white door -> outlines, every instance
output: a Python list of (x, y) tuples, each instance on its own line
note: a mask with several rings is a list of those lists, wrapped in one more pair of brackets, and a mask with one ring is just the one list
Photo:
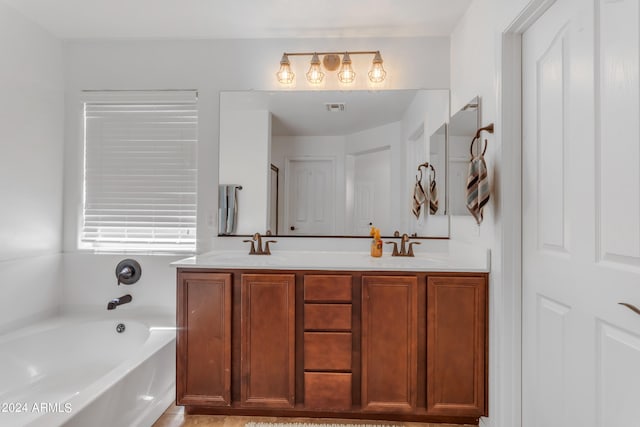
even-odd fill
[(351, 233), (357, 235), (368, 236), (372, 225), (380, 229), (383, 234), (392, 234), (392, 221), (391, 206), (388, 202), (391, 198), (391, 160), (390, 147), (380, 150), (353, 154), (353, 215), (352, 222), (353, 226)]
[(286, 198), (285, 203), (287, 207), (287, 222), (283, 233), (293, 235), (321, 235), (334, 234), (335, 211), (334, 164), (332, 160), (289, 160)]
[(523, 36), (523, 427), (640, 427), (640, 316), (618, 303), (623, 301), (640, 307), (640, 169), (639, 0), (558, 0)]
[(370, 182), (356, 182), (354, 185), (354, 197), (353, 222), (354, 226), (353, 233), (355, 235), (368, 235), (374, 223), (374, 185)]

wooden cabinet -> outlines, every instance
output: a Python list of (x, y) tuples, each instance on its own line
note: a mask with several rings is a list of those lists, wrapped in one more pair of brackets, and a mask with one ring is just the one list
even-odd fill
[(179, 269), (178, 281), (177, 404), (187, 406), (187, 413), (354, 418), (476, 424), (479, 417), (487, 414), (487, 273), (476, 274), (342, 271), (338, 272), (307, 271), (215, 270)]
[(393, 411), (410, 412), (416, 408), (417, 353), (417, 276), (364, 276), (362, 281), (362, 408), (366, 411)]
[(241, 405), (246, 406), (256, 406), (266, 408), (292, 408), (295, 402), (295, 276), (291, 274), (242, 274), (241, 336)]
[(479, 417), (487, 414), (486, 390), (487, 308), (486, 280), (481, 277), (470, 277), (430, 276), (427, 283), (427, 378), (427, 411), (432, 414), (438, 414)]
[(177, 336), (177, 404), (184, 405), (230, 406), (231, 402), (231, 306), (232, 299), (231, 286), (231, 274), (201, 273), (184, 273), (178, 285), (178, 295), (177, 318), (179, 326)]

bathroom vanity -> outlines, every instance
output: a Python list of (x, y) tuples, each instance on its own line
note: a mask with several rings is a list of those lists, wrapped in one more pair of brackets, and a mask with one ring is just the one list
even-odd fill
[(283, 416), (308, 416), (465, 423), (477, 423), (479, 417), (487, 415), (488, 261), (444, 254), (411, 258), (372, 258), (363, 253), (309, 252), (297, 251), (267, 256), (250, 256), (243, 253), (215, 252), (177, 262), (178, 268), (177, 404), (186, 406), (189, 413)]

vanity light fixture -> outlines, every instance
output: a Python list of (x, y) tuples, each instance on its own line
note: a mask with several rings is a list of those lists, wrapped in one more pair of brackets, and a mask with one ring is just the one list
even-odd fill
[(309, 70), (306, 74), (307, 80), (312, 84), (317, 84), (321, 83), (324, 77), (324, 72), (322, 72), (320, 65), (321, 63), (317, 54), (318, 53), (314, 53), (311, 60)]
[(356, 75), (351, 65), (352, 62), (348, 53), (345, 53), (343, 57), (342, 63), (342, 67), (338, 73), (338, 79), (343, 83), (352, 83), (354, 80)]
[(278, 81), (283, 84), (292, 84), (295, 76), (290, 67), (290, 62), (287, 54), (283, 54), (282, 58), (280, 62), (280, 70), (276, 74)]
[(383, 61), (379, 51), (375, 55), (372, 63), (372, 67), (368, 74), (369, 78), (371, 82), (378, 83), (383, 81), (386, 75), (386, 71), (384, 69), (382, 65)]
[[(340, 66), (337, 76), (340, 82), (346, 84), (352, 84), (355, 80), (356, 74), (352, 67), (352, 61), (349, 55), (373, 55), (372, 67), (368, 73), (369, 80), (373, 83), (378, 83), (383, 82), (386, 76), (386, 72), (383, 67), (383, 61), (379, 51), (346, 51), (342, 52), (318, 52), (284, 53), (280, 62), (280, 69), (276, 74), (278, 81), (282, 84), (290, 84), (294, 82), (295, 75), (291, 69), (289, 58), (291, 56), (311, 56), (310, 67), (306, 75), (308, 82), (312, 84), (319, 84), (323, 81), (325, 74), (322, 69), (322, 63), (326, 71), (334, 71)], [(341, 66), (339, 55), (343, 55)], [(323, 61), (320, 60), (320, 56), (323, 56)]]

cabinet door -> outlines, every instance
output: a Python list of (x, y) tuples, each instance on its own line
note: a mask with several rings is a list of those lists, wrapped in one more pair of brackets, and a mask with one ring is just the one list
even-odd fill
[(295, 274), (242, 274), (241, 333), (241, 397), (243, 406), (270, 408), (293, 408), (295, 400)]
[(417, 278), (406, 276), (363, 276), (362, 281), (362, 386), (361, 393), (363, 410), (367, 411), (404, 412), (413, 410), (416, 405), (417, 351)]
[(446, 277), (429, 277), (427, 285), (427, 412), (434, 415), (469, 416), (478, 417), (486, 414), (486, 316), (487, 289), (485, 277)]
[(197, 273), (180, 273), (178, 291), (177, 320), (178, 324), (177, 343), (177, 404), (185, 405), (229, 406), (231, 402), (230, 392), (231, 376), (231, 274)]

